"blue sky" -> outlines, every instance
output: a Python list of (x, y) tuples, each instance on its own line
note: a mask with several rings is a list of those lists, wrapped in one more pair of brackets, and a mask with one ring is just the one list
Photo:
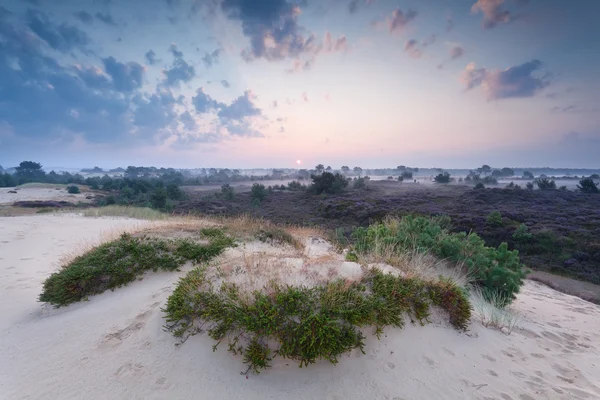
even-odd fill
[(435, 0), (427, 1), (345, 0), (146, 0), (4, 0), (0, 6), (0, 166), (12, 166), (26, 158), (67, 167), (99, 165), (109, 167), (129, 164), (183, 167), (293, 167), (302, 164), (359, 165), (379, 167), (400, 165), (470, 167), (486, 163), (498, 166), (600, 167), (600, 26), (597, 22), (600, 2), (593, 0)]

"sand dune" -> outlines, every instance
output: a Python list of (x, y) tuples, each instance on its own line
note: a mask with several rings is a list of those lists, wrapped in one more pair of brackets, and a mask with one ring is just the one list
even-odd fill
[(369, 336), (365, 354), (355, 353), (342, 358), (337, 367), (324, 362), (300, 370), (294, 362), (278, 361), (274, 367), (258, 375), (241, 376), (241, 360), (227, 353), (225, 348), (212, 352), (213, 341), (204, 335), (194, 336), (181, 346), (176, 346), (177, 340), (162, 329), (163, 319), (160, 311), (181, 273), (152, 273), (126, 287), (92, 297), (89, 301), (58, 309), (36, 302), (43, 280), (58, 267), (59, 260), (79, 245), (97, 243), (104, 234), (145, 224), (141, 221), (118, 219), (93, 219), (74, 216), (37, 215), (0, 219), (0, 387), (0, 399), (381, 399), (515, 399), (600, 399), (600, 307), (533, 282), (527, 282), (513, 307), (522, 315), (521, 327), (509, 335), (484, 327), (474, 319), (467, 333), (459, 333), (437, 321), (424, 327), (407, 325), (403, 330), (388, 329), (380, 341)]

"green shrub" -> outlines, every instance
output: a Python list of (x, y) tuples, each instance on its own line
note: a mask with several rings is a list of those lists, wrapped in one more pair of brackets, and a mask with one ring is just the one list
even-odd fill
[(478, 190), (485, 189), (485, 185), (481, 182), (479, 182), (475, 184), (474, 189)]
[(364, 178), (359, 178), (354, 181), (353, 182), (353, 187), (356, 189), (364, 189), (366, 186), (366, 182)]
[(273, 357), (277, 356), (298, 361), (301, 368), (322, 359), (337, 364), (341, 355), (357, 348), (364, 353), (364, 336), (360, 328), (373, 327), (375, 335), (379, 338), (386, 326), (403, 327), (406, 314), (412, 322), (426, 323), (431, 305), (448, 311), (449, 320), (456, 329), (465, 330), (471, 315), (471, 306), (464, 291), (449, 281), (427, 282), (412, 278), (394, 277), (373, 269), (359, 282), (348, 284), (340, 279), (321, 286), (312, 288), (304, 287), (282, 286), (272, 283), (262, 292), (256, 291), (250, 296), (243, 294), (235, 284), (225, 283), (215, 289), (206, 277), (206, 267), (200, 267), (192, 271), (178, 283), (165, 308), (166, 327), (179, 337), (192, 335), (198, 332), (200, 325), (216, 343), (213, 350), (222, 342), (227, 342), (229, 351), (235, 354), (241, 353), (248, 371), (258, 373), (268, 366)]
[(486, 219), (486, 223), (488, 226), (495, 227), (499, 227), (503, 226), (503, 223), (501, 213), (497, 211), (493, 211), (488, 215)]
[[(288, 190), (293, 191), (297, 191), (306, 190), (306, 186), (297, 181), (292, 181), (288, 183), (287, 188)], [(282, 188), (286, 188), (283, 186), (282, 184)]]
[(474, 284), (482, 287), (484, 293), (496, 292), (509, 299), (514, 299), (519, 290), (526, 273), (519, 259), (518, 250), (509, 251), (506, 243), (502, 243), (498, 248), (487, 247), (482, 239), (475, 233), (453, 233), (448, 230), (449, 224), (449, 217), (435, 217), (407, 216), (400, 219), (372, 225), (367, 228), (358, 228), (353, 233), (354, 243), (354, 251), (359, 254), (369, 254), (376, 253), (382, 249), (386, 251), (391, 250), (400, 254), (408, 251), (429, 252), (439, 257), (466, 266), (470, 278)]
[(313, 182), (309, 189), (311, 191), (317, 194), (327, 193), (328, 194), (333, 194), (342, 192), (344, 188), (348, 187), (348, 180), (342, 175), (338, 173), (334, 174), (328, 172), (324, 172), (319, 175), (311, 175)]
[(205, 245), (201, 245), (186, 239), (172, 240), (165, 240), (143, 236), (135, 237), (129, 234), (124, 234), (117, 240), (103, 244), (76, 258), (58, 272), (54, 273), (44, 282), (39, 301), (48, 302), (57, 307), (64, 306), (81, 300), (90, 295), (101, 293), (109, 289), (117, 288), (134, 280), (148, 270), (176, 270), (188, 261), (201, 262), (207, 261), (218, 255), (227, 247), (233, 244), (232, 239), (224, 236)]
[(437, 183), (441, 183), (443, 184), (448, 183), (451, 181), (451, 177), (449, 173), (448, 172), (444, 172), (439, 174), (434, 177), (434, 182)]
[(543, 190), (551, 190), (556, 189), (556, 184), (554, 180), (551, 180), (547, 178), (539, 178), (534, 181), (538, 188), (538, 189)]
[(594, 181), (591, 177), (587, 178), (582, 178), (577, 186), (578, 190), (584, 193), (599, 193), (600, 191), (597, 184)]
[(515, 231), (512, 236), (515, 241), (525, 243), (523, 242), (528, 242), (532, 240), (533, 236), (528, 230), (528, 227), (524, 224), (520, 224), (518, 228)]
[(68, 186), (67, 189), (68, 193), (73, 194), (79, 194), (80, 192), (80, 190), (78, 186), (72, 185), (70, 186)]
[(534, 186), (533, 182), (527, 182), (526, 185), (526, 189), (531, 190), (535, 189), (534, 188)]
[(224, 198), (228, 200), (233, 200), (234, 198), (234, 189), (228, 183), (221, 185), (221, 193)]
[(254, 183), (251, 188), (251, 195), (253, 202), (258, 201), (258, 203), (262, 202), (266, 197), (267, 195), (267, 191), (264, 185), (258, 183)]

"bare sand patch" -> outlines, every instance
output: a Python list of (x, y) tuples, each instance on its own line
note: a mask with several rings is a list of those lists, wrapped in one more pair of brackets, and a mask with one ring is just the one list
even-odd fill
[[(127, 286), (92, 297), (88, 301), (57, 309), (36, 302), (43, 280), (58, 268), (62, 257), (102, 241), (124, 230), (136, 232), (162, 223), (126, 219), (88, 218), (72, 215), (38, 215), (0, 219), (0, 399), (185, 399), (387, 399), (600, 399), (600, 307), (575, 297), (563, 294), (538, 283), (527, 281), (514, 304), (523, 319), (510, 335), (484, 327), (474, 318), (467, 333), (460, 333), (436, 321), (424, 327), (408, 324), (403, 330), (387, 329), (380, 341), (367, 332), (366, 355), (358, 352), (343, 356), (336, 367), (322, 361), (301, 370), (293, 363), (280, 362), (259, 375), (241, 376), (240, 360), (223, 349), (212, 352), (213, 340), (202, 334), (192, 337), (182, 346), (175, 346), (178, 340), (163, 330), (163, 315), (160, 310), (182, 273), (150, 273)], [(299, 249), (292, 246), (274, 246), (256, 241), (228, 251), (222, 257), (257, 257), (256, 249), (266, 253), (279, 251), (276, 260), (289, 260), (290, 269), (315, 258), (327, 263), (339, 263), (338, 273), (346, 268), (351, 273), (360, 273), (355, 264), (343, 261), (340, 254), (322, 250)], [(320, 269), (311, 261), (306, 264), (327, 276), (329, 268)]]

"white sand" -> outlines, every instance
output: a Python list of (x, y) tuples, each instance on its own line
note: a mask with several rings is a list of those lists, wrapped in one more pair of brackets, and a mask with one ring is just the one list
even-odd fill
[(56, 269), (58, 260), (84, 240), (95, 241), (103, 231), (129, 227), (140, 222), (111, 219), (87, 219), (71, 216), (36, 215), (27, 217), (0, 218), (0, 399), (380, 399), (600, 399), (600, 307), (528, 281), (514, 306), (523, 314), (522, 329), (507, 335), (473, 322), (467, 334), (456, 332), (440, 322), (423, 327), (407, 325), (403, 330), (388, 329), (381, 341), (369, 336), (365, 355), (355, 353), (342, 358), (336, 367), (324, 362), (301, 369), (293, 362), (279, 360), (273, 368), (258, 375), (243, 376), (241, 359), (227, 353), (225, 346), (213, 354), (213, 341), (204, 335), (195, 336), (179, 347), (175, 347), (176, 339), (162, 330), (163, 318), (160, 310), (179, 276), (175, 273), (148, 274), (143, 280), (65, 308), (54, 309), (36, 302), (43, 280)]
[[(37, 200), (48, 201), (65, 201), (74, 203), (91, 201), (84, 198), (91, 193), (68, 194), (66, 187), (60, 187), (58, 190), (53, 187), (26, 187), (8, 188), (0, 188), (0, 205), (5, 204), (11, 204), (17, 201), (33, 201)], [(15, 191), (18, 193), (8, 193), (11, 191)]]

